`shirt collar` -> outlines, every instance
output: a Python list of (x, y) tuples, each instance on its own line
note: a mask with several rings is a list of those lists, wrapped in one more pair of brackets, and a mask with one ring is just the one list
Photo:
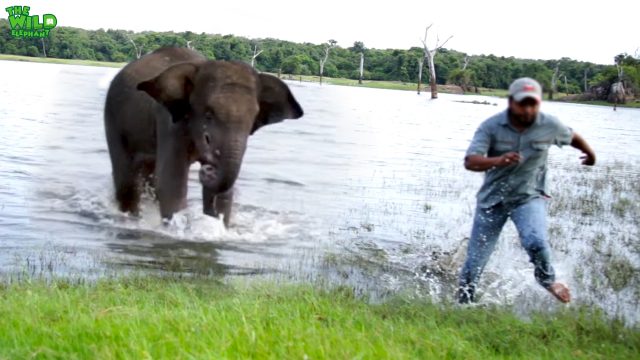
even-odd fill
[(509, 115), (508, 117), (509, 112), (508, 109), (504, 111), (503, 111), (500, 117), (499, 122), (500, 125), (507, 126), (509, 125)]

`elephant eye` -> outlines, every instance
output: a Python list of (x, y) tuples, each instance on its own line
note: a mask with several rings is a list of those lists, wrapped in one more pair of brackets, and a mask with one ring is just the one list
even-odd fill
[(205, 119), (210, 120), (214, 119), (213, 118), (213, 113), (210, 111), (206, 111), (204, 117), (205, 115)]

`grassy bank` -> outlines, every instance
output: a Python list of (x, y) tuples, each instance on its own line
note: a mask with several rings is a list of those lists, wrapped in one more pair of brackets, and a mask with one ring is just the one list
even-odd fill
[(589, 359), (634, 358), (640, 351), (640, 331), (625, 328), (617, 322), (607, 322), (596, 316), (574, 310), (561, 314), (538, 316), (527, 322), (519, 320), (507, 310), (443, 308), (421, 302), (397, 300), (380, 305), (371, 305), (355, 298), (349, 289), (327, 291), (315, 290), (309, 286), (248, 284), (223, 285), (212, 280), (184, 280), (153, 278), (101, 280), (93, 285), (56, 282), (49, 284), (25, 281), (0, 287), (0, 359), (29, 358), (276, 358), (314, 359), (443, 358), (483, 359), (496, 357)]
[(0, 60), (23, 61), (29, 62), (62, 64), (77, 65), (94, 66), (111, 67), (118, 68), (123, 67), (127, 63), (108, 62), (87, 60), (71, 59), (48, 58), (38, 57), (33, 57), (14, 55), (0, 54)]

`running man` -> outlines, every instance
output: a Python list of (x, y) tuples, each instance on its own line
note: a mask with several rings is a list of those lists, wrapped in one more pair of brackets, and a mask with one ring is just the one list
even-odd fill
[(460, 273), (457, 299), (459, 303), (473, 302), (477, 285), (482, 272), (494, 248), (502, 229), (508, 218), (513, 221), (518, 231), (522, 245), (529, 255), (530, 262), (534, 264), (534, 274), (537, 282), (563, 303), (568, 303), (571, 299), (568, 287), (555, 279), (555, 273), (550, 261), (550, 249), (547, 237), (547, 225), (546, 218), (548, 193), (545, 182), (546, 178), (548, 151), (551, 145), (559, 146), (570, 145), (583, 153), (582, 164), (592, 166), (596, 161), (594, 152), (584, 139), (553, 116), (539, 111), (542, 98), (542, 88), (536, 80), (529, 78), (521, 78), (514, 81), (509, 87), (509, 105), (508, 109), (484, 121), (478, 128), (466, 153), (464, 166), (468, 170), (485, 173), (484, 182), (477, 195), (477, 205), (465, 262)]

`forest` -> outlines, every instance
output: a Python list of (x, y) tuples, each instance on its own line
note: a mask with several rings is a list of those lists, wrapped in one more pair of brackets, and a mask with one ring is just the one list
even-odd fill
[[(323, 68), (324, 76), (337, 78), (358, 79), (360, 75), (360, 56), (364, 55), (364, 66), (363, 79), (405, 82), (417, 82), (419, 63), (425, 60), (421, 43), (409, 49), (369, 49), (361, 41), (350, 44), (336, 44), (332, 39), (323, 44), (299, 43), (269, 38), (256, 39), (227, 35), (186, 32), (136, 32), (109, 29), (87, 30), (70, 27), (58, 27), (45, 39), (19, 39), (11, 37), (8, 20), (0, 19), (0, 53), (38, 57), (46, 57), (117, 62), (127, 62), (158, 48), (166, 46), (178, 46), (194, 48), (211, 59), (245, 61), (250, 63), (254, 59), (256, 69), (267, 72), (297, 75), (318, 75), (321, 63), (329, 47), (329, 54)], [(452, 49), (442, 48), (438, 52), (434, 62), (437, 70), (436, 84), (452, 84), (467, 88), (476, 87), (498, 89), (506, 89), (513, 79), (524, 76), (536, 78), (541, 82), (546, 91), (551, 89), (572, 94), (590, 93), (595, 87), (607, 93), (612, 85), (621, 80), (630, 93), (638, 94), (640, 89), (640, 54), (612, 54), (610, 66), (564, 58), (553, 60), (522, 59), (491, 55), (470, 55)], [(428, 72), (423, 76), (428, 78)]]

